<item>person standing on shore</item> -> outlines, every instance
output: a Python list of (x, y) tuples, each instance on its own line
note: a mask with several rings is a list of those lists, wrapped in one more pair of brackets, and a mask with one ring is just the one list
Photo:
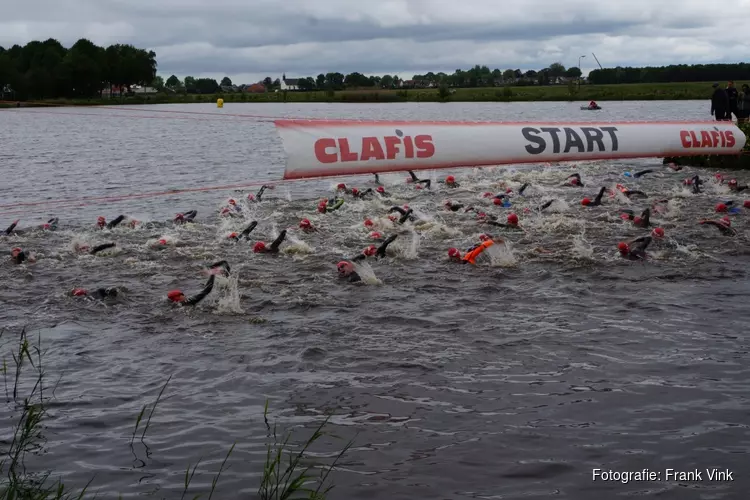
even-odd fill
[(711, 113), (717, 121), (724, 121), (729, 110), (728, 96), (725, 90), (720, 88), (718, 82), (713, 84), (714, 91), (711, 100)]
[(738, 102), (738, 123), (747, 123), (750, 118), (750, 86), (747, 84), (742, 84), (742, 91), (740, 94)]
[(734, 85), (734, 81), (729, 81), (727, 84), (726, 91), (728, 99), (728, 107), (726, 115), (726, 120), (732, 120), (732, 114), (739, 119), (738, 108), (738, 92)]

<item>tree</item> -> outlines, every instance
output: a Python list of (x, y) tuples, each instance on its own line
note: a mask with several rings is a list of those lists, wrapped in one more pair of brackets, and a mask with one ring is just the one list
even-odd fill
[(225, 76), (221, 81), (220, 85), (223, 87), (230, 87), (233, 85), (231, 79), (227, 76)]
[(533, 70), (529, 70), (524, 73), (524, 77), (528, 79), (533, 79), (537, 77), (537, 71)]
[(178, 77), (174, 75), (171, 75), (167, 80), (165, 84), (166, 87), (169, 88), (173, 89), (181, 86), (181, 83)]
[(510, 69), (503, 71), (503, 79), (506, 83), (509, 82), (513, 81), (516, 77), (514, 70)]
[(561, 63), (557, 62), (550, 65), (548, 69), (549, 76), (554, 79), (555, 78), (561, 77), (565, 76), (566, 69)]
[(185, 88), (188, 93), (195, 93), (196, 91), (196, 80), (194, 77), (190, 76), (186, 76), (184, 80), (184, 84)]
[(580, 68), (576, 67), (571, 67), (566, 70), (565, 75), (566, 77), (571, 78), (580, 78), (582, 74)]
[(215, 79), (201, 78), (195, 80), (195, 88), (197, 93), (202, 94), (212, 94), (217, 92), (220, 88), (219, 84), (217, 83)]
[(326, 77), (325, 75), (321, 73), (321, 74), (317, 75), (315, 82), (316, 82), (316, 87), (319, 89), (323, 89), (326, 85)]
[(265, 77), (262, 83), (265, 86), (267, 90), (271, 88), (273, 86), (273, 82), (271, 78), (269, 77)]
[(163, 91), (165, 87), (163, 77), (159, 76), (156, 76), (151, 84), (151, 86), (155, 89), (159, 91)]

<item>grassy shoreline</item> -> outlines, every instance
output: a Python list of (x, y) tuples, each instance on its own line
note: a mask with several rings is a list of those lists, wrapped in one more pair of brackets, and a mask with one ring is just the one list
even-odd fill
[[(382, 89), (346, 90), (333, 92), (319, 91), (285, 91), (256, 94), (249, 93), (199, 94), (160, 94), (107, 99), (58, 99), (21, 101), (22, 107), (51, 105), (64, 106), (129, 105), (149, 104), (212, 103), (221, 98), (227, 103), (275, 103), (280, 102), (303, 103), (309, 102), (362, 103), (423, 102), (542, 102), (591, 101), (674, 100), (709, 100), (711, 93), (711, 82), (696, 82), (691, 83), (632, 84), (606, 85), (583, 85), (579, 88), (574, 85), (534, 86), (517, 86), (449, 89), (447, 94), (437, 89), (410, 89), (390, 90)], [(15, 101), (3, 101), (0, 106), (15, 107)]]

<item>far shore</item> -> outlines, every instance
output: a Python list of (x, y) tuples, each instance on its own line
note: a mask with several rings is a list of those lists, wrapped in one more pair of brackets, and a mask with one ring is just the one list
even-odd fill
[[(220, 97), (226, 103), (274, 103), (281, 102), (304, 103), (321, 103), (325, 102), (344, 103), (441, 102), (572, 102), (579, 101), (585, 104), (592, 100), (599, 102), (615, 101), (670, 100), (709, 100), (712, 92), (711, 82), (631, 84), (607, 85), (575, 85), (527, 86), (512, 86), (477, 88), (425, 89), (370, 89), (333, 91), (285, 91), (258, 93), (189, 94), (163, 93), (125, 97), (81, 99), (44, 99), (20, 101), (20, 106), (76, 106), (198, 103), (215, 103)], [(0, 103), (4, 107), (16, 107), (18, 102), (5, 100)]]

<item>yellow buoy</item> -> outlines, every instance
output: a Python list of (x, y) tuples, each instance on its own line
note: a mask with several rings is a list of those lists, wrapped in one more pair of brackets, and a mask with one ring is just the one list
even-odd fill
[(222, 98), (218, 98), (216, 104), (217, 104), (217, 108), (223, 108), (223, 106), (224, 102)]

